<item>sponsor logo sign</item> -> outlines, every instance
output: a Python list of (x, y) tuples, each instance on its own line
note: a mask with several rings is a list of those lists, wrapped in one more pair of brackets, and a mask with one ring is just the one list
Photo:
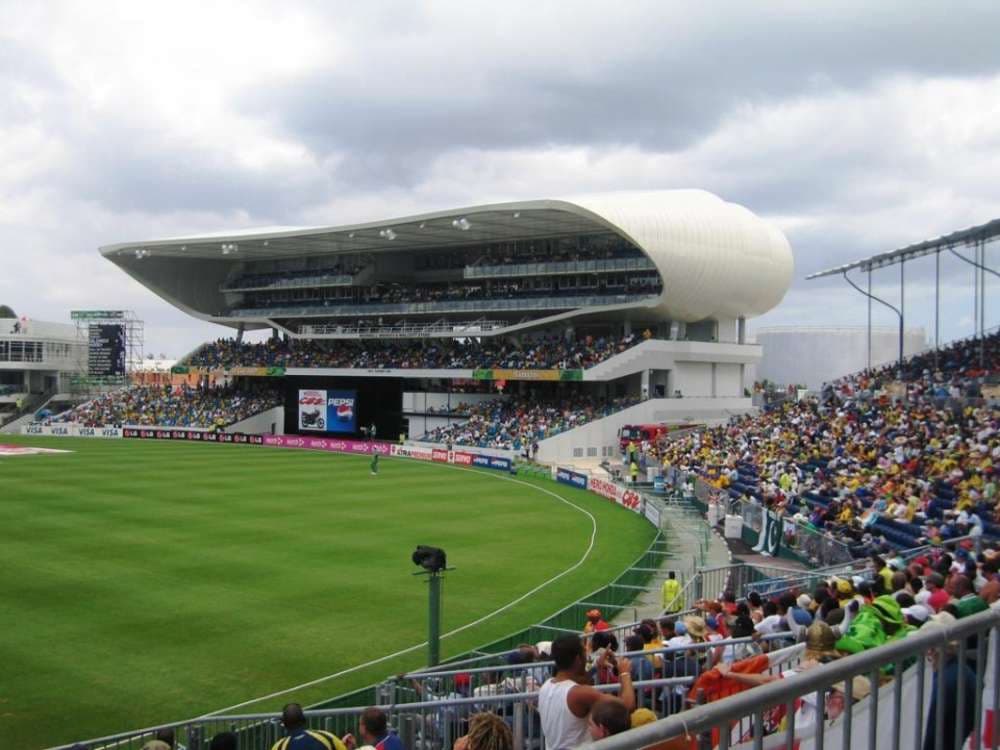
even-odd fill
[(589, 489), (597, 494), (625, 507), (636, 512), (640, 511), (641, 499), (638, 493), (620, 486), (613, 482), (597, 478), (590, 478), (589, 483)]
[(298, 428), (303, 431), (334, 433), (354, 433), (357, 428), (356, 403), (356, 390), (300, 389), (298, 395)]
[(452, 453), (452, 460), (454, 464), (467, 466), (472, 465), (475, 457), (474, 454), (457, 451)]
[(322, 389), (300, 389), (298, 395), (298, 430), (325, 432), (327, 428), (327, 391)]
[(433, 460), (432, 450), (431, 449), (414, 446), (408, 446), (392, 445), (391, 452), (392, 456), (408, 458), (427, 461)]
[(558, 467), (556, 473), (556, 478), (557, 482), (567, 484), (582, 489), (587, 489), (588, 479), (587, 475), (566, 468)]
[(583, 370), (535, 369), (475, 369), (473, 373), (473, 379), (480, 380), (508, 380), (531, 381), (583, 381)]
[(21, 433), (25, 435), (99, 438), (114, 439), (123, 437), (123, 429), (115, 427), (92, 427), (73, 424), (43, 425), (39, 424), (32, 424), (21, 428)]
[(318, 450), (333, 452), (360, 454), (368, 454), (377, 453), (381, 455), (391, 455), (393, 445), (385, 442), (369, 442), (356, 440), (333, 439), (304, 436), (284, 436), (264, 435), (261, 443), (266, 446)]
[(118, 431), (121, 437), (136, 439), (178, 440), (189, 441), (223, 443), (234, 443), (258, 445), (263, 445), (263, 436), (240, 433), (221, 433), (192, 430), (167, 428), (125, 428)]
[(449, 453), (447, 450), (439, 449), (432, 449), (432, 460), (436, 462), (440, 462), (447, 463), (449, 460)]

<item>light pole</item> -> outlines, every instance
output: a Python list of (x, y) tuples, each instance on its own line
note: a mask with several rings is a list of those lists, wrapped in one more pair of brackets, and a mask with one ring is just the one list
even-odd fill
[(413, 575), (426, 575), (429, 586), (428, 595), (428, 666), (437, 666), (440, 661), (440, 625), (441, 603), (441, 587), (444, 571), (455, 569), (446, 567), (446, 552), (440, 548), (419, 545), (411, 556), (414, 564), (425, 569)]

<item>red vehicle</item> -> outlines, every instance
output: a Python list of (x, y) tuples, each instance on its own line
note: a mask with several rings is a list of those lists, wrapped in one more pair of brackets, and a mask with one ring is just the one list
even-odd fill
[(618, 431), (620, 450), (624, 452), (627, 448), (628, 444), (633, 441), (639, 446), (644, 441), (654, 444), (663, 437), (673, 431), (701, 426), (693, 424), (668, 425), (664, 423), (656, 424), (625, 425)]
[(670, 431), (670, 427), (665, 424), (641, 424), (639, 425), (624, 425), (619, 431), (619, 444), (622, 451), (626, 450), (630, 442), (635, 442), (638, 446), (644, 441), (651, 443), (655, 443), (660, 437), (665, 435)]

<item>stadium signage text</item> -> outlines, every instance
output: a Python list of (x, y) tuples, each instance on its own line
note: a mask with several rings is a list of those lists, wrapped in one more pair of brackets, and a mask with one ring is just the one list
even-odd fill
[(240, 366), (227, 369), (219, 368), (215, 369), (200, 367), (193, 367), (182, 365), (176, 365), (171, 368), (171, 373), (180, 375), (211, 376), (221, 377), (232, 376), (257, 377), (283, 377), (287, 370), (283, 367), (246, 367)]
[(480, 380), (561, 381), (583, 381), (583, 370), (563, 370), (553, 369), (549, 370), (515, 369), (475, 369), (473, 373), (473, 379)]
[(635, 512), (640, 512), (641, 503), (641, 498), (638, 493), (620, 486), (613, 482), (596, 478), (590, 478), (589, 485), (589, 489), (597, 494), (621, 505)]
[(567, 484), (581, 489), (586, 490), (588, 486), (588, 476), (584, 474), (562, 467), (558, 467), (556, 471), (556, 478), (557, 482)]
[(122, 437), (134, 439), (177, 440), (220, 443), (263, 445), (263, 436), (241, 433), (224, 433), (182, 429), (125, 427), (122, 431)]
[(71, 311), (71, 320), (77, 321), (92, 320), (116, 320), (125, 318), (125, 311), (119, 310), (78, 310), (76, 311)]
[(391, 449), (391, 455), (397, 457), (411, 458), (418, 460), (429, 461), (433, 460), (433, 452), (431, 449), (414, 446), (398, 445), (393, 445)]
[(337, 433), (353, 433), (357, 428), (356, 411), (356, 390), (300, 389), (298, 393), (298, 429), (307, 431)]
[(89, 427), (72, 424), (56, 425), (49, 425), (33, 424), (22, 427), (22, 434), (28, 435), (45, 436), (78, 437), (114, 439), (123, 438), (123, 429), (115, 427)]
[(390, 455), (393, 446), (385, 442), (355, 440), (351, 439), (335, 439), (300, 436), (265, 435), (262, 442), (265, 446), (303, 449), (356, 454), (371, 454)]

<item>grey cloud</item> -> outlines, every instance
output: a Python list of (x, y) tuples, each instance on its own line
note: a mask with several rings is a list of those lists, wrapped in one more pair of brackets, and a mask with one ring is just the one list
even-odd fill
[[(969, 76), (1000, 70), (991, 35), (1000, 24), (1000, 6), (980, 2), (956, 13), (955, 8), (910, 3), (875, 6), (805, 6), (807, 13), (780, 12), (744, 4), (712, 5), (715, 16), (695, 12), (679, 24), (676, 5), (603, 6), (602, 12), (564, 19), (566, 25), (548, 38), (548, 52), (522, 48), (542, 42), (536, 28), (518, 45), (518, 26), (476, 38), (481, 44), (470, 44), (464, 22), (414, 23), (407, 38), (356, 18), (350, 32), (365, 39), (364, 56), (299, 77), (259, 85), (237, 97), (243, 111), (270, 119), (283, 132), (308, 144), (318, 155), (343, 155), (344, 175), (367, 184), (411, 184), (418, 180), (423, 162), (454, 149), (629, 144), (653, 151), (676, 151), (701, 139), (737, 106), (763, 105), (821, 90), (858, 87), (894, 74)], [(482, 31), (514, 7), (493, 17), (484, 9)], [(542, 27), (556, 20), (543, 14), (531, 22)], [(451, 56), (433, 53), (443, 46)]]

